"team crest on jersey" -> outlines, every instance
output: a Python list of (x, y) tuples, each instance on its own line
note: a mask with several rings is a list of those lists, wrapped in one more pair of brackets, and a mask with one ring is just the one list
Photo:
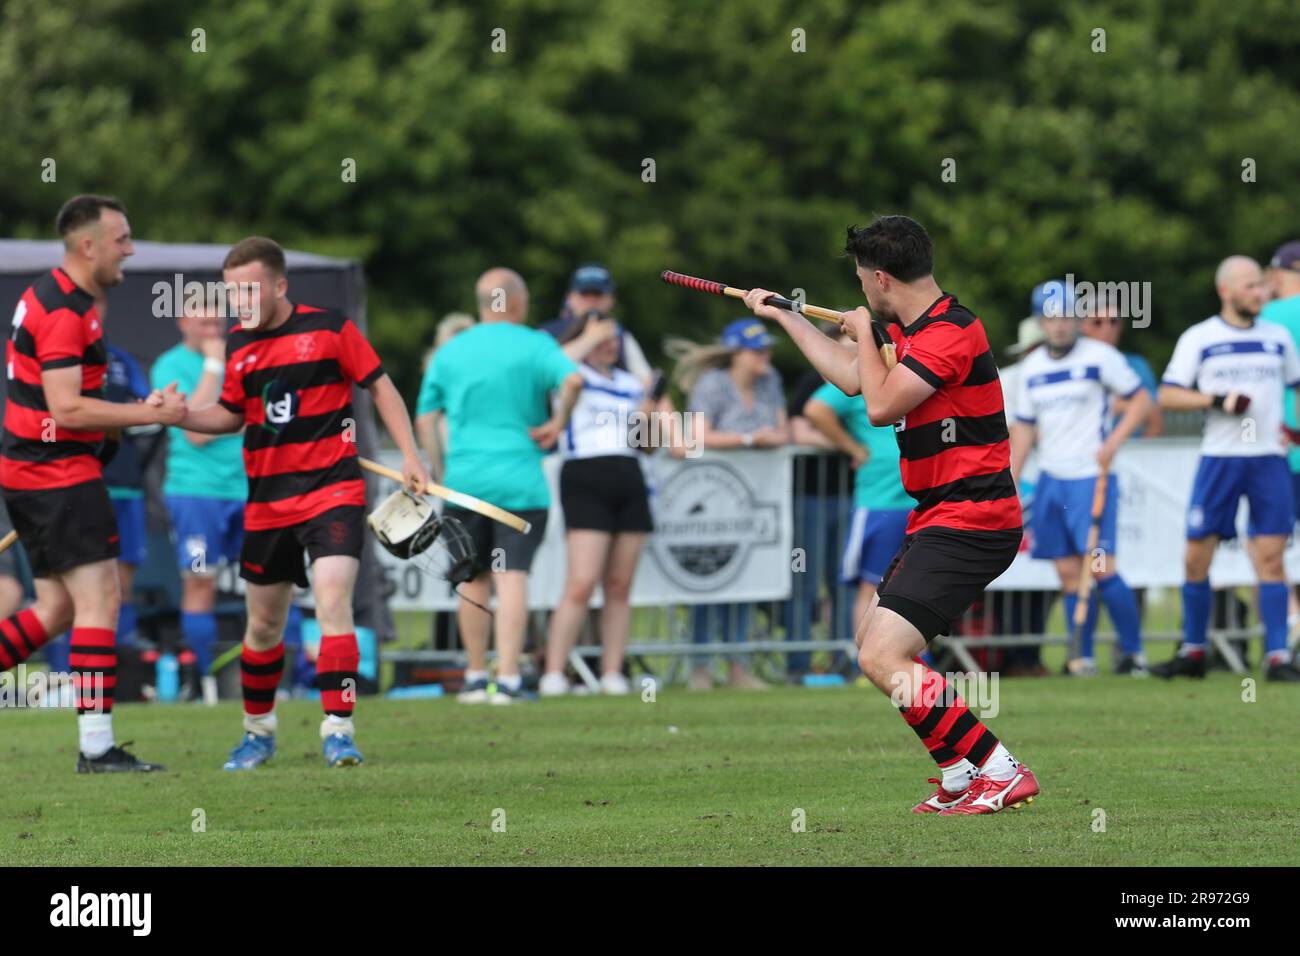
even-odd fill
[(297, 391), (279, 379), (267, 383), (262, 392), (264, 415), (263, 426), (274, 432), (278, 433), (295, 418), (299, 407), (299, 397)]
[(317, 347), (314, 338), (310, 335), (304, 334), (297, 337), (294, 344), (296, 357), (301, 361), (305, 361), (309, 360), (314, 356)]

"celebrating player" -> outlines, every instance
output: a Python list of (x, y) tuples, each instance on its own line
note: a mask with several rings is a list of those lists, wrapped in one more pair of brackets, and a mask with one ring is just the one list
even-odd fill
[[(852, 255), (868, 306), (845, 314), (844, 327), (857, 343), (856, 353), (825, 337), (801, 315), (763, 304), (770, 291), (751, 289), (745, 302), (760, 317), (778, 320), (816, 368), (845, 394), (862, 394), (873, 426), (895, 423), (904, 488), (918, 502), (908, 521), (907, 535), (856, 631), (860, 667), (871, 681), (894, 700), (941, 770), (937, 792), (912, 808), (917, 813), (984, 814), (1022, 805), (1040, 792), (1034, 773), (1017, 761), (936, 672), (914, 659), (936, 635), (949, 633), (952, 624), (1012, 562), (1023, 534), (1021, 512), (1010, 470), (1008, 434), (996, 365), (981, 320), (937, 285), (932, 273), (933, 247), (922, 225), (904, 216), (884, 216), (862, 229), (850, 227), (845, 251)], [(887, 370), (873, 340), (872, 313), (885, 323), (900, 363)]]
[(244, 459), (249, 485), (239, 572), (247, 582), (247, 628), (241, 659), (245, 735), (224, 766), (228, 770), (252, 769), (275, 753), (275, 696), (284, 665), (283, 633), (294, 584), (305, 587), (304, 549), (312, 569), (312, 587), (322, 636), (317, 663), (317, 681), (325, 714), (320, 730), (326, 762), (330, 767), (361, 764), (353, 722), (359, 655), (352, 617), (352, 599), (364, 540), (365, 494), (355, 443), (356, 420), (351, 401), (353, 383), (369, 389), (383, 422), (403, 454), (402, 472), (408, 489), (423, 490), (429, 478), (418, 456), (407, 409), (373, 349), (350, 319), (338, 312), (289, 302), (285, 254), (273, 240), (253, 236), (234, 245), (224, 261), (224, 279), (235, 290), (240, 324), (229, 331), (224, 383), (217, 403), (190, 411), (178, 425), (189, 431), (220, 435), (244, 427)]
[[(1094, 490), (1100, 471), (1108, 470), (1119, 447), (1144, 422), (1152, 403), (1135, 371), (1116, 348), (1080, 334), (1081, 326), (1065, 299), (1073, 299), (1073, 289), (1058, 279), (1036, 287), (1033, 300), (1045, 337), (1045, 346), (1030, 353), (1024, 361), (1019, 378), (1015, 423), (1011, 427), (1012, 476), (1017, 482), (1030, 450), (1037, 441), (1042, 468), (1034, 499), (1032, 557), (1053, 560), (1061, 581), (1067, 623), (1074, 621), (1082, 558), (1086, 554)], [(1136, 597), (1115, 569), (1115, 544), (1119, 486), (1113, 477), (1106, 486), (1106, 499), (1097, 546), (1103, 553), (1104, 568), (1097, 574), (1098, 590), (1119, 633), (1123, 656), (1116, 671), (1145, 677)], [(1069, 673), (1092, 677), (1098, 672), (1092, 652), (1097, 602), (1090, 597), (1090, 607), (1079, 637), (1080, 658), (1071, 662)], [(1114, 395), (1128, 402), (1123, 416), (1108, 436), (1109, 401)]]
[[(163, 493), (174, 539), (177, 564), (181, 577), (181, 634), (184, 644), (195, 654), (204, 703), (217, 703), (216, 678), (208, 674), (218, 633), (215, 613), (218, 562), (237, 562), (242, 544), (244, 502), (248, 493), (239, 435), (205, 435), (175, 428), (170, 431)], [(225, 367), (224, 318), (218, 308), (187, 308), (177, 320), (183, 341), (157, 357), (150, 374), (155, 385), (175, 380), (187, 392), (190, 405), (197, 409), (213, 403), (220, 394)]]
[(62, 263), (24, 292), (15, 311), (7, 353), (9, 374), (0, 475), (6, 506), (31, 563), (36, 593), (35, 604), (0, 622), (0, 671), (14, 666), (71, 624), (71, 658), (79, 726), (78, 772), (155, 771), (162, 767), (140, 760), (114, 742), (112, 718), (116, 660), (115, 634), (121, 601), (116, 560), (120, 553), (120, 538), (100, 459), (108, 430), (147, 424), (174, 424), (186, 413), (185, 400), (172, 383), (142, 403), (116, 404), (102, 398), (107, 356), (103, 325), (94, 301), (123, 280), (122, 262), (135, 252), (124, 207), (113, 198), (87, 195), (71, 198), (58, 213), (57, 226), (65, 247)]
[(1246, 256), (1230, 256), (1219, 265), (1214, 278), (1221, 305), (1219, 314), (1193, 325), (1180, 336), (1157, 395), (1163, 408), (1177, 410), (1207, 409), (1203, 441), (1188, 511), (1183, 598), (1183, 642), (1174, 658), (1151, 669), (1158, 677), (1204, 676), (1211, 593), (1208, 572), (1219, 540), (1236, 538), (1236, 514), (1243, 495), (1249, 503), (1249, 554), (1259, 580), (1258, 604), (1265, 635), (1268, 680), (1295, 682), (1300, 678), (1287, 647), (1287, 592), (1283, 563), (1284, 545), (1294, 520), (1292, 482), (1281, 442), (1284, 386), (1300, 384), (1300, 357), (1288, 331), (1279, 324), (1255, 321), (1266, 299), (1265, 279), (1257, 263)]

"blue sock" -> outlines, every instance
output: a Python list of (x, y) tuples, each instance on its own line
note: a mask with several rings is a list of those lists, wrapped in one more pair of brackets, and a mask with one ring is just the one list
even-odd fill
[(1100, 580), (1098, 590), (1118, 634), (1121, 650), (1128, 655), (1137, 655), (1142, 653), (1139, 612), (1136, 597), (1124, 580), (1117, 574)]
[(1272, 659), (1280, 657), (1285, 661), (1287, 650), (1287, 621), (1288, 599), (1287, 585), (1282, 582), (1259, 583), (1259, 610), (1265, 633), (1265, 649), (1268, 656)]
[[(1079, 657), (1094, 658), (1094, 639), (1098, 608), (1096, 590), (1090, 591), (1088, 612), (1079, 634)], [(1067, 627), (1072, 635), (1074, 627), (1074, 616), (1077, 606), (1077, 594), (1073, 592), (1066, 592), (1063, 597), (1063, 604)]]
[(1208, 638), (1208, 628), (1211, 609), (1212, 593), (1208, 579), (1195, 582), (1187, 581), (1182, 587), (1183, 613), (1183, 636), (1184, 648), (1203, 652)]
[(124, 600), (119, 610), (115, 641), (118, 645), (122, 645), (127, 638), (134, 638), (138, 622), (138, 616), (136, 607), (133, 601)]
[(214, 658), (214, 647), (217, 636), (217, 628), (215, 616), (212, 612), (197, 613), (193, 612), (181, 612), (181, 631), (184, 642), (195, 654), (197, 668), (200, 674), (206, 674)]
[(65, 632), (45, 644), (43, 649), (50, 673), (66, 673), (70, 671), (70, 632)]

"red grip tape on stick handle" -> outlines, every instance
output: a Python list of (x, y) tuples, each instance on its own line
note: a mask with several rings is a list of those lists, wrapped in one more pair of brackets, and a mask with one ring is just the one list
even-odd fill
[(661, 279), (667, 283), (679, 285), (688, 288), (717, 295), (723, 295), (726, 287), (725, 283), (710, 281), (666, 270), (661, 275)]

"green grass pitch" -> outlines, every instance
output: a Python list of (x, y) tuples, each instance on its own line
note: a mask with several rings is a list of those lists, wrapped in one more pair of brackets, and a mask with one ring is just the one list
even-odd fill
[[(1031, 807), (983, 818), (910, 815), (934, 770), (915, 737), (881, 695), (860, 687), (710, 693), (662, 690), (656, 699), (569, 698), (513, 707), (463, 706), (453, 701), (360, 701), (357, 738), (369, 762), (360, 768), (329, 770), (319, 754), (317, 704), (280, 704), (279, 755), (255, 773), (225, 774), (219, 766), (239, 734), (239, 706), (122, 706), (116, 716), (118, 740), (134, 739), (137, 754), (169, 765), (165, 775), (77, 776), (74, 717), (67, 711), (0, 711), (5, 784), (0, 809), (0, 844), (8, 865), (510, 864), (723, 865), (841, 864), (980, 865), (1287, 865), (1300, 861), (1294, 834), (1300, 763), (1295, 758), (1300, 688), (1259, 683), (1256, 702), (1244, 702), (1239, 679), (1218, 674), (1202, 682), (1165, 683), (1110, 677), (1088, 681), (1059, 678), (1002, 680), (999, 713), (989, 724), (1039, 776), (1044, 791)], [(806, 830), (793, 832), (801, 809)]]

